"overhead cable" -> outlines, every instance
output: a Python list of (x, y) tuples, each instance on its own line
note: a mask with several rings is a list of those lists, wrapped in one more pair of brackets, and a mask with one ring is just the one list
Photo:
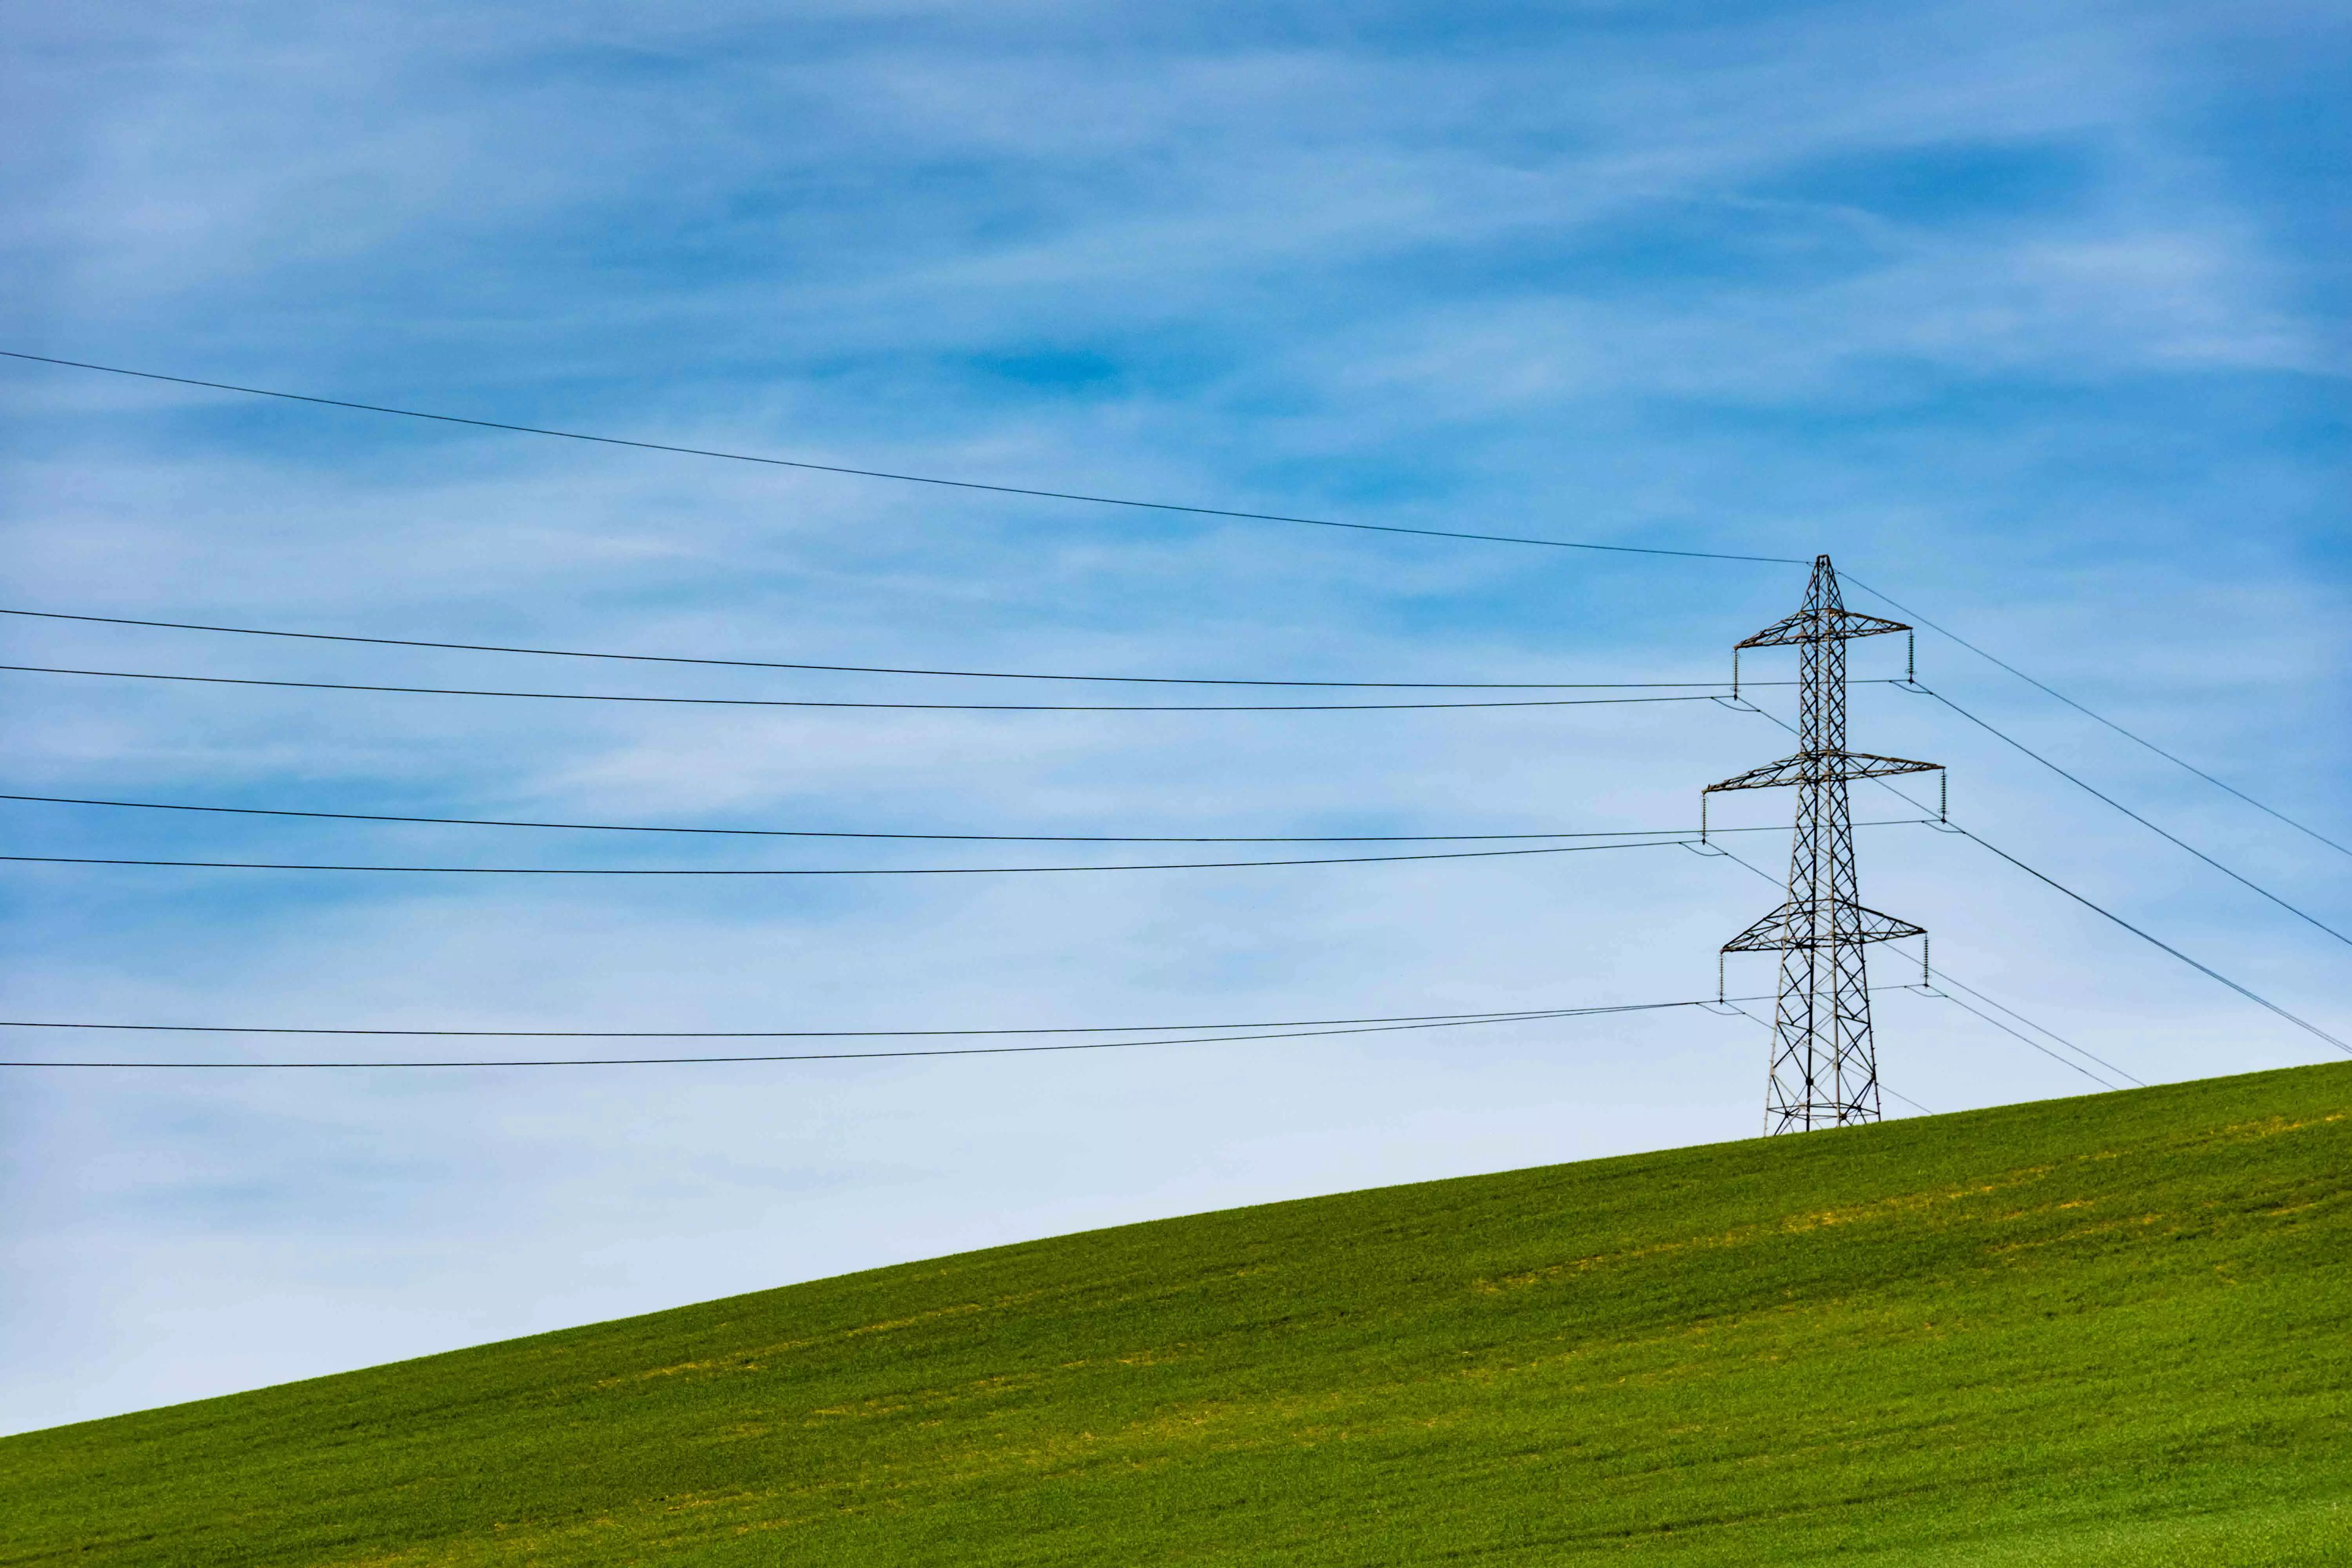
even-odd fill
[(1, 671), (278, 689), (573, 701), (806, 710), (1024, 712), (1298, 712), (1513, 709), (1716, 701), (1711, 694), (1400, 703), (1087, 705), (824, 700), (546, 692), (222, 677), (0, 664)]
[[(2352, 1057), (2352, 1045), (2236, 982), (2000, 848), (1945, 816), (1933, 819), (1922, 819), (1926, 824), (1966, 837), (2003, 860), (2261, 1006)], [(1925, 806), (1884, 778), (1872, 780), (1906, 803), (1925, 812)], [(1794, 734), (1792, 727), (1768, 711), (1748, 704), (1745, 710), (1761, 715)]]
[(2104, 726), (2283, 823), (2339, 852), (2352, 857), (2352, 847), (2327, 837), (2262, 802), (2101, 714), (1928, 618), (1892, 599), (1889, 595), (1849, 575), (1845, 578), (1903, 614)]
[(428, 1038), (604, 1039), (812, 1039), (1015, 1037), (1196, 1032), (1210, 1030), (1295, 1030), (1344, 1026), (1468, 1022), (1542, 1017), (1575, 1008), (1525, 1008), (1448, 1014), (1328, 1017), (1306, 1019), (1190, 1022), (1140, 1026), (1062, 1026), (943, 1029), (788, 1030), (514, 1030), (376, 1028), (0, 1020), (0, 1027), (148, 1033)]
[[(2068, 1049), (2139, 1087), (2147, 1087), (2143, 1081), (2110, 1063), (2058, 1035), (2021, 1014), (1979, 991), (1959, 982), (1941, 967), (1928, 967), (1926, 972), (1937, 981), (1957, 986), (1983, 1003), (2006, 1014), (2019, 1022), (2048, 1037)], [(2038, 1042), (2021, 1035), (2018, 1037), (2037, 1050), (2075, 1071), (2084, 1073), (2110, 1089), (2116, 1087), (2089, 1073), (2074, 1062), (2054, 1054)], [(1778, 885), (1779, 879), (1734, 853), (1724, 849), (1721, 854), (1761, 879)], [(1957, 1002), (1957, 998), (1952, 998), (1937, 991), (1930, 993), (1943, 999)], [(2017, 1032), (1996, 1020), (1987, 1019), (2013, 1034)], [(1898, 988), (1906, 991), (1917, 991), (1919, 987), (1906, 984)], [(1882, 1084), (1881, 1089), (1888, 1093), (1895, 1093)], [(1899, 1095), (1918, 1109), (1917, 1103)], [(1769, 1027), (1769, 1021), (1758, 1019), (1764, 1023)]]
[(1914, 681), (1905, 688), (1927, 696), (2111, 807), (2116, 809), (2210, 867), (2347, 945), (2352, 946), (2351, 938), (2178, 837), (1944, 696)]
[(1930, 973), (1938, 984), (1955, 986), (2011, 1018), (2137, 1087), (2147, 1087), (2147, 1083), (2130, 1073), (1971, 986), (1960, 982), (1942, 967), (1931, 967)]
[[(1901, 1101), (1921, 1114), (1932, 1115), (1937, 1114), (1916, 1100), (1885, 1085), (1882, 1082), (1879, 1086), (1881, 1092), (1887, 1096)], [(1753, 1015), (1745, 1015), (1753, 1018)]]
[(1698, 844), (1696, 833), (1685, 837), (1633, 842), (1391, 855), (1230, 861), (1090, 865), (892, 868), (771, 868), (485, 867), (254, 862), (163, 858), (0, 855), (0, 863), (12, 863), (281, 871), (575, 877), (707, 877), (728, 878), (991, 875), (1175, 870), (1386, 863), (1538, 856)]
[[(791, 671), (1045, 681), (1221, 687), (1383, 689), (1715, 689), (1726, 684), (1720, 681), (1609, 682), (1382, 681), (1246, 679), (1045, 673), (902, 667), (876, 667), (536, 647), (257, 628), (0, 607), (0, 616), (349, 644), (643, 663)], [(1790, 681), (1749, 681), (1758, 686), (1795, 684)]]
[(1927, 994), (1946, 1001), (2026, 1044), (2031, 1047), (2100, 1086), (2103, 1089), (2115, 1090), (2120, 1087), (2081, 1066), (2062, 1057), (2011, 1026), (1948, 993), (1929, 987)]
[[(941, 842), (1116, 844), (1143, 843), (1244, 844), (1482, 842), (1661, 837), (1685, 833), (1686, 829), (1633, 830), (1593, 830), (1544, 833), (1418, 835), (1227, 836), (1105, 836), (885, 832), (662, 826), (465, 818), (130, 801), (0, 793), (0, 801), (288, 818), (413, 825), (736, 837)], [(1716, 833), (1779, 831), (1771, 827), (1715, 828)], [(1893, 825), (1885, 822), (1864, 822), (1856, 826)]]
[(0, 357), (243, 395), (473, 427), (787, 468), (892, 480), (948, 489), (1111, 506), (1134, 510), (1406, 535), (1657, 556), (1800, 565), (1808, 563), (1791, 558), (1600, 543), (1343, 521), (1074, 492), (881, 470), (597, 435), (362, 403), (0, 350)]
[(2145, 941), (2159, 948), (2204, 974), (2324, 1041), (2348, 1056), (2352, 1056), (2351, 1045), (2189, 955), (1991, 844), (1971, 831), (1954, 824), (1951, 828), (1992, 854)]
[(1706, 1003), (1685, 1001), (1552, 1010), (1538, 1014), (1494, 1016), (1449, 1021), (1248, 1035), (1221, 1035), (1155, 1039), (874, 1051), (682, 1057), (378, 1061), (363, 1060), (177, 1061), (0, 1060), (0, 1068), (79, 1068), (184, 1069), (257, 1069), (513, 1068), (633, 1066), (905, 1058), (1116, 1050), (1144, 1047), (1305, 1038), (1467, 1026), (1486, 1023), (1538, 1021), (1705, 1006)]

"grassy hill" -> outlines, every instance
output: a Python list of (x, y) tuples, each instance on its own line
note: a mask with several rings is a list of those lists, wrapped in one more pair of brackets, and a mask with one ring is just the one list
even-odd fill
[(855, 1275), (253, 1393), (0, 1440), (0, 1563), (699, 1564), (1555, 1563), (2270, 1565), (2352, 1563), (2352, 1063), (1381, 1190), (1107, 1230)]

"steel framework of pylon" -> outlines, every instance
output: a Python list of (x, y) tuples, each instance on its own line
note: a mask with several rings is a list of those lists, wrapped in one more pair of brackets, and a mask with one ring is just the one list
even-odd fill
[(1926, 933), (1924, 929), (1859, 903), (1848, 790), (1851, 781), (1937, 770), (1940, 764), (1851, 752), (1846, 749), (1846, 642), (1853, 638), (1912, 630), (1904, 624), (1846, 610), (1829, 556), (1816, 558), (1802, 608), (1735, 646), (1734, 693), (1739, 650), (1796, 645), (1801, 663), (1800, 751), (1794, 755), (1706, 787), (1704, 795), (1723, 791), (1795, 786), (1799, 795), (1787, 900), (1724, 946), (1722, 953), (1780, 951), (1781, 957), (1765, 1117), (1768, 1134), (1879, 1120), (1880, 1103), (1865, 963), (1867, 944)]

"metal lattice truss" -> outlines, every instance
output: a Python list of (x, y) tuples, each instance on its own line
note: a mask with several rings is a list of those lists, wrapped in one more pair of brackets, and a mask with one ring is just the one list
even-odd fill
[(1724, 946), (1723, 952), (1780, 952), (1765, 1129), (1773, 1133), (1877, 1120), (1881, 1114), (1864, 954), (1870, 943), (1927, 934), (1921, 927), (1863, 906), (1858, 898), (1848, 787), (1852, 781), (1935, 770), (1939, 764), (1847, 751), (1845, 742), (1846, 641), (1909, 629), (1906, 625), (1844, 610), (1830, 558), (1817, 557), (1803, 608), (1736, 646), (1740, 649), (1792, 645), (1801, 648), (1800, 752), (1708, 787), (1706, 793), (1793, 785), (1800, 792), (1787, 900)]
[(1862, 944), (1927, 935), (1924, 928), (1857, 904), (1828, 910), (1790, 901), (1763, 917), (1723, 947), (1722, 952), (1780, 951), (1837, 944)]
[[(1809, 603), (1803, 608), (1734, 646), (1739, 649), (1797, 645), (1834, 637), (1841, 640), (1913, 630), (1908, 625), (1843, 609), (1841, 603), (1814, 604), (1809, 592)], [(1816, 565), (1816, 582), (1828, 558), (1821, 557)], [(1838, 594), (1833, 578), (1829, 592), (1833, 601)]]
[(1801, 753), (1764, 765), (1713, 785), (1706, 793), (1858, 780), (1937, 770), (1937, 763), (1841, 751), (1816, 753)]

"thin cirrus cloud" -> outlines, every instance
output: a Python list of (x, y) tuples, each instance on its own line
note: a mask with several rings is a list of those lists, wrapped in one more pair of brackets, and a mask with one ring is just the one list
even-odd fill
[[(1128, 11), (1049, 5), (521, 10), (266, 5), (49, 15), (19, 54), (29, 129), (7, 180), (8, 347), (437, 411), (862, 467), (1351, 521), (1804, 558), (1815, 552), (2297, 816), (2346, 821), (2340, 425), (2341, 311), (2298, 149), (2342, 132), (2310, 13), (1752, 5), (1696, 22), (1627, 8)], [(11, 1423), (34, 1426), (960, 1247), (1189, 1209), (1752, 1132), (1762, 1053), (1754, 1024), (1686, 1015), (1029, 1057), (562, 1074), (25, 1075), (2, 1105), (14, 1358), (0, 1372)], [(1790, 607), (1801, 569), (1478, 546), (942, 491), (422, 425), (15, 364), (0, 379), (19, 437), (0, 472), (12, 581), (25, 606), (374, 635), (849, 663), (1304, 679), (1692, 679), (1724, 674), (1727, 644)], [(21, 866), (8, 875), (11, 1016), (427, 1028), (925, 1028), (1310, 1018), (1706, 996), (1716, 945), (1769, 905), (1769, 878), (1670, 848), (1490, 861), (1023, 879), (572, 882)], [(1414, 833), (1666, 826), (1696, 819), (1696, 787), (1781, 752), (1780, 729), (1714, 706), (1439, 715), (683, 714), (459, 699), (194, 689), (9, 674), (16, 793), (566, 820), (985, 832)], [(1930, 926), (1952, 973), (2148, 1079), (2311, 1059), (2307, 1041), (1955, 839), (1893, 826), (1864, 830), (1866, 897)], [(1956, 817), (2340, 1033), (2331, 954), (2253, 900), (1917, 697), (1859, 690), (1857, 743), (1952, 763)], [(11, 804), (0, 822), (31, 853), (415, 864), (985, 864), (955, 847), (636, 845), (452, 827), (332, 826)], [(12, 621), (5, 662), (308, 679), (871, 700), (970, 700), (960, 682), (662, 670)], [(2339, 879), (2286, 830), (1930, 637), (1927, 681), (2294, 899), (2336, 915)], [(2092, 1084), (1945, 1005), (1890, 990), (1880, 1005), (1889, 1086), (1936, 1110)], [(300, 1041), (18, 1034), (12, 1055), (301, 1055)], [(1727, 806), (1727, 826), (1785, 822), (1785, 801)], [(1760, 832), (1739, 853), (1773, 874), (1784, 847)], [(2307, 94), (2299, 131), (2265, 100)]]

